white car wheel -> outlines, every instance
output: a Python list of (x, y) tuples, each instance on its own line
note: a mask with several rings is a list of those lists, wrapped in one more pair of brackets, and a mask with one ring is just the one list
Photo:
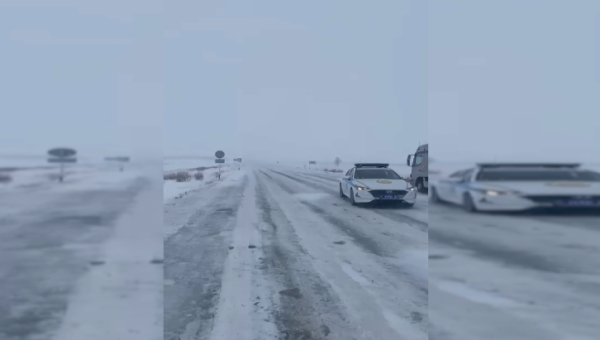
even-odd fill
[(466, 211), (471, 212), (478, 212), (472, 197), (468, 192), (463, 194), (463, 207)]

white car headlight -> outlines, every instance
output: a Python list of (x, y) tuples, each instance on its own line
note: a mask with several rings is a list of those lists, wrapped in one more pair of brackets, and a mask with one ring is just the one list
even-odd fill
[(361, 191), (365, 191), (370, 189), (369, 188), (364, 186), (357, 186), (357, 190)]
[(489, 190), (483, 190), (484, 193), (489, 196), (493, 196), (510, 195), (514, 195), (519, 194), (519, 192), (513, 191), (507, 191)]

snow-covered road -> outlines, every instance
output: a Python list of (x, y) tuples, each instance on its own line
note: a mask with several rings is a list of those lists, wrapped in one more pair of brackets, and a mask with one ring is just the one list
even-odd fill
[(87, 339), (91, 340), (120, 339), (158, 340), (162, 331), (162, 263), (153, 260), (162, 260), (161, 213), (162, 206), (161, 187), (155, 180), (161, 175), (160, 164), (152, 166), (131, 167), (123, 173), (103, 165), (83, 168), (73, 167), (63, 183), (49, 180), (47, 170), (39, 169), (11, 173), (15, 178), (14, 182), (0, 187), (0, 340)]
[(166, 203), (164, 213), (166, 236), (164, 245), (165, 257), (164, 327), (166, 340), (269, 339), (350, 339), (407, 340), (428, 339), (428, 274), (427, 199), (422, 197), (413, 209), (368, 208), (354, 207), (346, 200), (339, 197), (336, 176), (325, 173), (288, 167), (243, 165), (242, 170), (230, 172), (222, 181), (209, 184)]
[(429, 338), (436, 340), (524, 339), (531, 340), (587, 340), (598, 339), (600, 326), (600, 215), (586, 214), (471, 214), (445, 204), (431, 204), (429, 210), (429, 286), (431, 291), (429, 308), (430, 324)]

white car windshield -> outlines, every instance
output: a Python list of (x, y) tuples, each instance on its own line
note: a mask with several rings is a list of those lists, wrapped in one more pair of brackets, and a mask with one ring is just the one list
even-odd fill
[(477, 174), (477, 181), (600, 181), (600, 173), (591, 171), (573, 170), (517, 170), (483, 170)]
[(392, 179), (396, 180), (402, 179), (395, 171), (388, 169), (357, 169), (355, 173), (355, 179)]

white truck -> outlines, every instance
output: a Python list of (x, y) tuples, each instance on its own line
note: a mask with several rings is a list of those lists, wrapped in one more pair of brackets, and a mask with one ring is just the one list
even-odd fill
[(411, 167), (412, 167), (409, 179), (409, 181), (412, 185), (416, 187), (419, 192), (424, 193), (428, 193), (428, 144), (423, 144), (418, 147), (416, 153), (408, 155), (406, 164)]

